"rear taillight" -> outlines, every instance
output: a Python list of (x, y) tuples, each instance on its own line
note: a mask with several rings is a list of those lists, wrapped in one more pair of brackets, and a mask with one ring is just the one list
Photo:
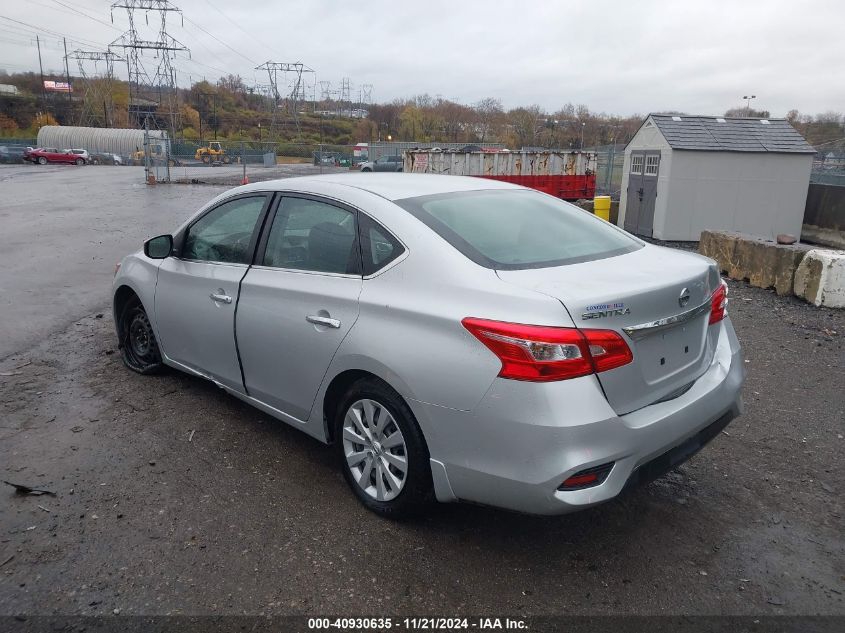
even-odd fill
[(728, 301), (727, 295), (728, 291), (728, 287), (725, 281), (721, 279), (721, 285), (711, 296), (711, 308), (709, 320), (709, 324), (714, 324), (724, 319), (726, 313), (726, 309)]
[(633, 361), (633, 356), (622, 336), (611, 330), (587, 330), (518, 324), (467, 317), (461, 323), (499, 358), (502, 366), (498, 376), (511, 379), (540, 382), (563, 380), (587, 375), (619, 367)]

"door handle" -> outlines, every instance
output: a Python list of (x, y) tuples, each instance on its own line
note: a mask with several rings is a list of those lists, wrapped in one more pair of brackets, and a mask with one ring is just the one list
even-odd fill
[(341, 327), (341, 321), (333, 318), (315, 315), (306, 315), (306, 321), (313, 324), (317, 325), (321, 325), (337, 329)]
[(211, 293), (210, 296), (211, 299), (216, 302), (220, 302), (226, 304), (231, 304), (233, 298), (221, 292), (216, 293)]

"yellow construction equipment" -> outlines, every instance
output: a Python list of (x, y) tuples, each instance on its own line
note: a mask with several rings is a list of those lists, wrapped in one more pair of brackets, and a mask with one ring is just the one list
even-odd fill
[[(150, 162), (162, 164), (166, 159), (171, 167), (176, 166), (180, 164), (178, 160), (172, 156), (168, 158), (166, 148), (159, 144), (152, 144), (148, 145)], [(143, 148), (136, 148), (136, 151), (131, 154), (131, 164), (137, 166), (143, 166), (145, 163), (145, 152)]]
[(195, 155), (195, 159), (201, 161), (206, 164), (217, 162), (221, 162), (227, 164), (231, 162), (231, 158), (227, 155), (220, 142), (214, 141), (208, 143), (208, 146), (197, 148)]

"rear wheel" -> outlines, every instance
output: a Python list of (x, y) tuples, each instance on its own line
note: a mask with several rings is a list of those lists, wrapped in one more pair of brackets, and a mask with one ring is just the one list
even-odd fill
[(231, 160), (230, 156), (226, 155), (225, 154), (222, 158), (222, 162), (225, 164), (229, 164), (231, 161)]
[(38, 158), (38, 164), (42, 165), (46, 165), (47, 164), (47, 160), (44, 156)]
[(138, 373), (146, 375), (160, 372), (164, 367), (155, 335), (145, 309), (138, 299), (134, 298), (128, 302), (120, 317), (120, 331), (121, 335), (120, 346), (124, 364), (130, 369)]
[(361, 169), (362, 172), (372, 172), (372, 169), (366, 167)]
[(210, 163), (211, 160), (209, 155), (207, 154), (203, 154), (201, 158), (202, 163), (206, 164)]
[(76, 159), (75, 163), (77, 166), (81, 166), (85, 164), (85, 163), (84, 159), (80, 158), (79, 158), (77, 159)]
[(423, 436), (409, 407), (393, 389), (377, 379), (363, 379), (353, 384), (341, 401), (335, 416), (335, 443), (340, 463), (346, 480), (359, 500), (370, 510), (385, 517), (398, 518), (419, 513), (427, 507), (433, 498), (433, 491), (428, 450)]

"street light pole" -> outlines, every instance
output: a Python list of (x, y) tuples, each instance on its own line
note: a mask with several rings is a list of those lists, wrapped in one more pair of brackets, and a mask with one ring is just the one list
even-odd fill
[(746, 118), (750, 117), (750, 104), (751, 100), (756, 98), (756, 95), (747, 95), (742, 97), (744, 98), (742, 99), (746, 100)]
[(581, 140), (579, 149), (583, 150), (584, 144), (584, 136), (585, 122), (582, 122), (581, 125), (582, 126), (581, 133)]

